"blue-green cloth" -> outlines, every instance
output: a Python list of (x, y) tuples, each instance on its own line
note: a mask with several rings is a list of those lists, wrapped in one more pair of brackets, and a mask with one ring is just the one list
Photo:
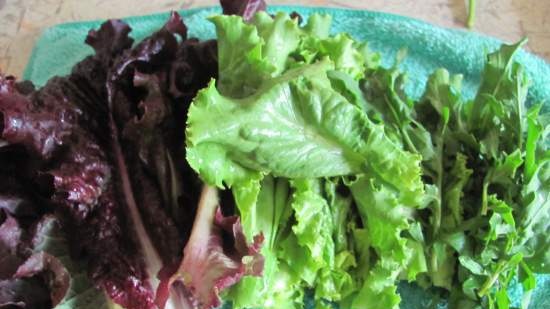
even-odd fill
[[(474, 95), (478, 85), (485, 55), (494, 50), (502, 43), (498, 40), (467, 31), (443, 29), (421, 21), (405, 17), (376, 12), (328, 8), (285, 6), (274, 6), (270, 10), (296, 11), (306, 18), (315, 12), (332, 14), (333, 18), (333, 33), (348, 32), (358, 40), (367, 41), (372, 49), (381, 52), (384, 65), (392, 65), (397, 51), (405, 46), (408, 50), (408, 56), (400, 67), (408, 73), (409, 81), (407, 93), (417, 98), (423, 91), (427, 76), (437, 68), (444, 67), (453, 73), (464, 74), (465, 94), (470, 97)], [(38, 85), (43, 85), (51, 76), (67, 74), (75, 63), (92, 53), (92, 49), (83, 43), (89, 29), (98, 27), (102, 21), (91, 21), (62, 24), (46, 29), (38, 40), (23, 76)], [(525, 66), (532, 82), (529, 94), (529, 102), (545, 102), (545, 110), (550, 110), (550, 66), (541, 59), (522, 50), (517, 56), (517, 60)], [(220, 12), (219, 8), (203, 8), (180, 12), (189, 28), (189, 35), (204, 39), (214, 37), (214, 27), (205, 18), (211, 15)], [(408, 309), (433, 308), (444, 308), (444, 302), (430, 305), (426, 292), (416, 286), (403, 283), (398, 288), (403, 299), (401, 308)], [(138, 41), (162, 26), (167, 19), (168, 13), (126, 18), (132, 29), (131, 35)], [(550, 276), (537, 276), (538, 286), (533, 296), (530, 309), (550, 309)], [(521, 287), (517, 285), (511, 290), (514, 306), (519, 306)]]

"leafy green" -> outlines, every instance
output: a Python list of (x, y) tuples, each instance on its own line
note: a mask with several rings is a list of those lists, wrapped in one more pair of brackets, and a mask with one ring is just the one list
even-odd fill
[(403, 199), (411, 199), (423, 190), (420, 180), (419, 156), (405, 152), (386, 137), (383, 127), (372, 122), (356, 107), (348, 103), (343, 96), (333, 89), (326, 74), (334, 65), (326, 60), (317, 63), (290, 70), (279, 77), (267, 80), (254, 95), (241, 99), (232, 99), (221, 95), (213, 83), (197, 95), (189, 112), (187, 136), (188, 146), (187, 155), (189, 163), (207, 182), (220, 186), (249, 178), (257, 171), (290, 178), (327, 177), (371, 171), (382, 180), (397, 188), (406, 188)]
[(187, 160), (205, 182), (220, 187), (231, 187), (246, 236), (263, 232), (267, 240), (262, 252), (266, 260), (263, 278), (245, 278), (225, 295), (236, 308), (303, 308), (303, 296), (312, 292), (315, 308), (329, 308), (332, 301), (342, 308), (398, 308), (401, 299), (396, 285), (400, 280), (415, 282), (423, 288), (438, 287), (436, 298), (447, 296), (451, 308), (510, 308), (513, 303), (507, 290), (516, 278), (524, 291), (520, 306), (527, 308), (536, 282), (534, 272), (549, 273), (550, 183), (550, 153), (546, 139), (550, 134), (550, 117), (541, 113), (539, 106), (526, 107), (529, 79), (522, 66), (512, 58), (524, 42), (502, 48), (488, 55), (478, 91), (474, 99), (468, 100), (461, 94), (462, 77), (439, 68), (429, 77), (424, 94), (418, 99), (411, 98), (404, 92), (408, 77), (398, 68), (407, 51), (401, 50), (391, 68), (380, 67), (380, 56), (346, 34), (330, 35), (330, 16), (313, 14), (303, 27), (283, 12), (272, 16), (260, 12), (246, 24), (240, 18), (217, 16), (212, 18), (218, 32), (220, 68), (219, 79), (198, 93), (189, 111), (187, 127)]
[[(371, 247), (375, 250), (379, 259), (370, 272), (361, 289), (358, 296), (352, 304), (352, 308), (398, 308), (400, 299), (396, 292), (395, 280), (401, 272), (405, 272), (408, 280), (414, 280), (417, 274), (426, 271), (426, 264), (422, 246), (418, 246), (416, 241), (402, 236), (403, 232), (409, 228), (409, 221), (413, 218), (414, 208), (408, 207), (400, 203), (398, 196), (384, 185), (378, 185), (375, 180), (364, 177), (353, 184), (350, 188), (357, 203), (362, 222), (368, 233)], [(380, 296), (383, 301), (377, 301)]]
[[(481, 85), (473, 102), (469, 116), (471, 130), (479, 141), (482, 154), (487, 155), (491, 158), (496, 158), (501, 151), (510, 153), (523, 146), (524, 125), (525, 121), (524, 112), (524, 104), (526, 99), (529, 80), (522, 66), (518, 63), (513, 61), (513, 57), (516, 52), (526, 41), (522, 41), (514, 45), (504, 45), (499, 52), (488, 55), (486, 65), (483, 73)], [(506, 135), (501, 133), (506, 131)]]
[(260, 181), (255, 180), (249, 183), (242, 183), (233, 187), (233, 194), (241, 216), (241, 223), (246, 236), (255, 235), (260, 232), (264, 233), (265, 243), (260, 253), (265, 257), (263, 277), (245, 277), (228, 293), (228, 297), (232, 299), (236, 308), (261, 307), (271, 308), (275, 305), (279, 305), (283, 308), (293, 308), (296, 289), (290, 288), (296, 285), (296, 279), (291, 276), (288, 267), (279, 264), (277, 260), (277, 238), (282, 237), (290, 215), (290, 207), (286, 206), (289, 198), (289, 183), (284, 179), (276, 179), (268, 175)]
[(292, 226), (292, 230), (297, 239), (298, 244), (303, 247), (307, 248), (308, 255), (314, 262), (316, 268), (328, 267), (332, 268), (334, 265), (334, 243), (332, 237), (332, 228), (333, 224), (326, 200), (320, 194), (319, 184), (312, 180), (296, 180), (291, 183), (295, 192), (291, 203), (294, 213), (296, 224)]
[[(218, 59), (219, 79), (218, 86), (221, 92), (231, 96), (241, 95), (245, 96), (253, 92), (263, 79), (265, 75), (269, 75), (274, 68), (268, 63), (262, 60), (261, 39), (258, 35), (256, 28), (251, 25), (245, 24), (241, 17), (235, 16), (215, 16), (210, 19), (216, 26), (217, 36), (226, 38), (222, 41), (218, 41), (218, 47), (219, 55)], [(230, 75), (225, 73), (230, 71)]]

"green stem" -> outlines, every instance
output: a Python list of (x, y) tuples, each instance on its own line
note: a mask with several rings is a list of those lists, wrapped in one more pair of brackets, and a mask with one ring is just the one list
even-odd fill
[(496, 270), (484, 283), (480, 289), (478, 293), (479, 296), (482, 297), (487, 294), (487, 293), (497, 280), (501, 272), (503, 271), (505, 263), (502, 260), (497, 266)]
[[(523, 120), (524, 116), (523, 106), (523, 102), (518, 99), (520, 98), (516, 98), (517, 119), (516, 120), (518, 124), (517, 131), (519, 132), (515, 133), (518, 135), (518, 148), (521, 152), (523, 148), (523, 140), (524, 124)], [(517, 92), (519, 93), (520, 84), (518, 82), (517, 89), (518, 87)]]
[(434, 210), (434, 227), (433, 229), (434, 233), (434, 237), (437, 237), (441, 223), (442, 212), (442, 208), (444, 203), (443, 198), (443, 167), (443, 148), (442, 144), (443, 142), (443, 138), (441, 138), (437, 144), (438, 160), (437, 171), (437, 181), (439, 200), (439, 204)]
[(391, 95), (385, 97), (386, 102), (389, 108), (394, 119), (394, 123), (397, 125), (406, 145), (409, 149), (410, 151), (415, 153), (419, 153), (414, 144), (408, 135), (408, 133), (404, 130), (402, 125), (400, 124), (400, 120), (397, 112), (394, 108), (391, 102), (398, 99), (393, 98), (393, 95), (389, 94)]
[(482, 202), (481, 215), (484, 216), (487, 214), (488, 208), (488, 200), (487, 202), (488, 196), (488, 187), (489, 183), (488, 181), (484, 181), (483, 185), (482, 194)]
[(431, 248), (430, 247), (431, 252), (430, 263), (430, 271), (432, 278), (433, 278), (439, 269), (438, 270), (437, 256), (433, 246), (433, 244)]
[(536, 154), (537, 142), (541, 136), (541, 130), (538, 126), (537, 119), (538, 112), (541, 107), (536, 107), (528, 113), (527, 120), (527, 136), (525, 154), (525, 174), (528, 182), (532, 178), (536, 170), (537, 165), (536, 162)]
[(408, 134), (404, 129), (400, 127), (399, 129), (402, 134), (404, 138), (405, 142), (407, 145), (410, 151), (414, 153), (419, 153), (419, 152), (410, 138)]
[(476, 13), (475, 15), (476, 7), (476, 1), (474, 0), (469, 0), (468, 9), (468, 13), (467, 26), (470, 30), (471, 29), (474, 27), (475, 19)]

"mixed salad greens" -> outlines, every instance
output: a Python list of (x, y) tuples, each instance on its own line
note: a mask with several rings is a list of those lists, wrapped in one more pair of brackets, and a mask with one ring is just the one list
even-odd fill
[(416, 102), (402, 91), (407, 77), (398, 70), (400, 57), (391, 69), (379, 66), (379, 56), (345, 34), (329, 35), (330, 16), (312, 15), (303, 27), (287, 14), (279, 13), (273, 17), (261, 11), (249, 23), (236, 16), (216, 16), (211, 19), (217, 30), (219, 61), (219, 77), (198, 93), (189, 110), (187, 126), (187, 160), (205, 182), (220, 188), (231, 188), (247, 237), (263, 232), (267, 241), (261, 251), (265, 259), (264, 275), (258, 278), (246, 277), (227, 294), (237, 308), (300, 308), (305, 289), (313, 289), (317, 308), (331, 307), (327, 301), (339, 303), (341, 308), (396, 308), (401, 301), (395, 287), (399, 280), (413, 281), (424, 287), (436, 286), (445, 290), (452, 308), (509, 307), (507, 287), (517, 274), (524, 288), (523, 307), (527, 307), (530, 292), (534, 287), (533, 272), (549, 272), (550, 154), (546, 141), (550, 132), (548, 115), (539, 115), (541, 105), (525, 106), (529, 82), (521, 66), (512, 59), (521, 44), (506, 46), (488, 56), (480, 87), (475, 98), (470, 101), (461, 95), (461, 78), (442, 69), (432, 73), (422, 97)]
[(379, 55), (345, 33), (331, 35), (331, 16), (314, 14), (305, 21), (297, 13), (268, 15), (264, 0), (220, 1), (225, 14), (209, 17), (216, 28), (217, 40), (201, 41), (187, 37), (187, 28), (177, 13), (173, 13), (164, 27), (134, 46), (129, 34), (131, 30), (123, 21), (111, 20), (89, 33), (86, 41), (96, 52), (76, 65), (69, 76), (52, 78), (42, 89), (0, 74), (0, 308), (215, 308), (226, 302), (237, 308), (304, 308), (304, 299), (312, 299), (314, 308), (399, 308), (398, 282), (411, 281), (447, 301), (449, 308), (512, 308), (508, 288), (516, 278), (523, 290), (520, 308), (527, 308), (536, 283), (535, 273), (550, 273), (550, 115), (539, 102), (526, 103), (530, 77), (513, 57), (523, 42), (488, 53), (478, 92), (471, 100), (461, 94), (461, 77), (440, 68), (431, 75), (421, 98), (414, 99), (405, 94), (406, 74), (398, 70), (405, 53), (400, 51), (392, 67), (382, 67)]

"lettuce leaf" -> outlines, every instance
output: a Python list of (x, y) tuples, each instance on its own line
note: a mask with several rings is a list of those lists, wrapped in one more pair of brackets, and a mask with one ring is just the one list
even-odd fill
[(416, 209), (403, 205), (399, 200), (398, 195), (369, 177), (363, 177), (349, 186), (357, 204), (359, 213), (369, 239), (369, 243), (379, 257), (374, 263), (359, 292), (351, 305), (352, 308), (397, 308), (401, 298), (396, 294), (396, 281), (401, 272), (410, 280), (414, 280), (419, 273), (423, 273), (427, 271), (426, 259), (424, 255), (423, 246), (413, 239), (401, 236), (411, 227), (409, 223), (413, 221)]
[(15, 256), (19, 258), (17, 264), (2, 264), (2, 269), (5, 270), (11, 267), (12, 275), (3, 277), (0, 281), (0, 305), (17, 304), (27, 308), (48, 307), (60, 309), (69, 308), (116, 308), (104, 293), (94, 287), (87, 275), (83, 263), (75, 261), (70, 257), (68, 240), (64, 237), (58, 220), (52, 215), (45, 215), (27, 229), (20, 228), (18, 220), (12, 217), (7, 217), (5, 222), (0, 225), (0, 230), (3, 236), (1, 241), (2, 245), (8, 244), (6, 236), (10, 236), (10, 243), (17, 246), (17, 251), (3, 252), (9, 254), (3, 258)]
[(271, 173), (280, 177), (303, 178), (336, 176), (371, 171), (378, 177), (395, 187), (408, 189), (403, 195), (403, 200), (412, 199), (423, 190), (420, 180), (419, 157), (403, 151), (385, 136), (383, 128), (373, 123), (358, 109), (332, 88), (326, 72), (334, 66), (327, 60), (290, 70), (280, 77), (267, 80), (258, 92), (244, 99), (231, 99), (220, 94), (213, 83), (197, 95), (189, 111), (187, 135), (187, 157), (190, 164), (203, 178), (206, 182), (217, 186), (228, 185), (244, 180), (255, 173)]
[[(294, 276), (295, 270), (291, 269), (285, 260), (278, 257), (285, 255), (281, 240), (289, 236), (289, 221), (291, 214), (291, 208), (288, 204), (290, 189), (288, 181), (282, 178), (275, 178), (269, 175), (259, 181), (253, 181), (252, 183), (240, 184), (233, 186), (232, 190), (240, 215), (244, 231), (247, 236), (262, 232), (265, 238), (265, 242), (260, 252), (264, 258), (264, 269), (262, 277), (244, 277), (234, 288), (230, 289), (226, 295), (233, 303), (234, 308), (252, 308), (256, 307), (269, 308), (301, 308), (302, 301), (300, 293), (299, 276)], [(293, 253), (303, 251), (298, 248), (294, 248)]]
[(266, 4), (264, 0), (220, 0), (220, 4), (222, 7), (224, 14), (229, 15), (237, 15), (242, 16), (246, 20), (250, 19), (256, 12), (261, 11), (266, 9)]
[(55, 309), (82, 308), (117, 308), (103, 292), (94, 288), (93, 284), (89, 279), (85, 271), (84, 265), (80, 262), (71, 259), (67, 240), (63, 235), (58, 221), (52, 216), (46, 216), (35, 226), (35, 233), (32, 242), (34, 247), (33, 251), (37, 253), (44, 252), (56, 257), (64, 266), (70, 274), (70, 282), (68, 290), (60, 302), (56, 305)]
[[(184, 258), (174, 274), (162, 281), (157, 292), (156, 302), (162, 309), (172, 293), (177, 293), (181, 288), (178, 284), (182, 285), (186, 298), (183, 305), (192, 308), (215, 308), (222, 305), (218, 293), (239, 281), (242, 276), (248, 275), (261, 276), (263, 269), (264, 259), (259, 252), (264, 239), (263, 234), (254, 235), (253, 242), (249, 244), (243, 232), (239, 218), (235, 216), (226, 217), (221, 213), (216, 188), (205, 187), (202, 192), (197, 215), (190, 238), (184, 250)], [(223, 240), (230, 237), (230, 241)]]

